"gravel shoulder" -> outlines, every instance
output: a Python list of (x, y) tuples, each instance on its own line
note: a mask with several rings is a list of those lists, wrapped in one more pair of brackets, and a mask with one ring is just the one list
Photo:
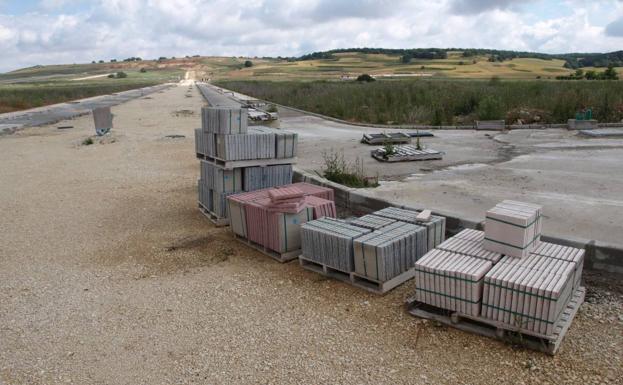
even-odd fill
[[(26, 129), (0, 139), (0, 323), (0, 382), (7, 384), (229, 384), (233, 383), (452, 384), (620, 383), (623, 372), (623, 289), (597, 277), (590, 278), (588, 301), (581, 309), (558, 356), (551, 357), (415, 319), (404, 312), (403, 303), (415, 288), (412, 281), (381, 298), (300, 269), (295, 263), (281, 265), (234, 241), (226, 229), (213, 228), (196, 209), (195, 185), (199, 169), (194, 154), (193, 129), (198, 126), (202, 100), (196, 89), (180, 86), (114, 107), (115, 125), (111, 139), (88, 146), (80, 145), (93, 131), (90, 115), (71, 120), (72, 129), (58, 130), (55, 125)], [(186, 135), (180, 139), (166, 139), (171, 134)]]

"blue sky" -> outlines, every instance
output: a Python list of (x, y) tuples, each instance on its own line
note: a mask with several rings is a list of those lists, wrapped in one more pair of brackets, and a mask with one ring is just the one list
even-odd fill
[(623, 0), (558, 0), (550, 1), (528, 0), (437, 0), (429, 1), (393, 0), (205, 0), (0, 0), (0, 72), (38, 64), (76, 63), (131, 57), (156, 58), (162, 56), (208, 55), (291, 56), (318, 50), (361, 46), (395, 48), (430, 47), (464, 47), (510, 49), (555, 53), (583, 51), (603, 52), (623, 49)]

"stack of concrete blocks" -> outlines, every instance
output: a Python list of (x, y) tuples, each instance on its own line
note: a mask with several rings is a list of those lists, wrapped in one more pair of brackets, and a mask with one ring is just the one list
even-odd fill
[(354, 260), (353, 241), (363, 235), (371, 232), (371, 230), (350, 224), (345, 221), (331, 218), (322, 218), (317, 220), (311, 221), (301, 225), (302, 257), (313, 262), (326, 266), (344, 273), (349, 274), (354, 271)]
[[(397, 285), (413, 277), (414, 263), (426, 253), (429, 247), (428, 228), (417, 224), (404, 222), (385, 216), (371, 214), (345, 221), (324, 219), (308, 222), (302, 228), (302, 260), (306, 260), (346, 274), (351, 277), (352, 282), (373, 282), (375, 287), (382, 292), (384, 284), (392, 281)], [(407, 211), (413, 218), (404, 215), (400, 216), (415, 221), (416, 212)], [(432, 226), (442, 226), (443, 218), (439, 218)], [(391, 212), (386, 210), (385, 214)]]
[(423, 218), (420, 211), (402, 209), (394, 207), (389, 207), (373, 213), (374, 215), (392, 219), (403, 222), (410, 223), (426, 227), (427, 231), (428, 246), (428, 250), (432, 250), (445, 240), (446, 222), (445, 217), (430, 215)]
[(575, 275), (576, 265), (572, 262), (536, 254), (532, 254), (524, 258), (505, 257), (485, 275), (482, 308), (482, 317), (517, 328), (544, 335), (552, 335), (556, 325), (574, 293)]
[(443, 309), (454, 311), (512, 329), (547, 336), (555, 332), (557, 325), (574, 294), (580, 287), (584, 258), (584, 250), (539, 241), (541, 225), (542, 206), (514, 201), (505, 201), (488, 211), (485, 232), (468, 229), (462, 231), (440, 244), (415, 263), (416, 300)]
[(277, 253), (288, 253), (301, 248), (301, 240), (300, 229), (301, 225), (311, 220), (323, 217), (336, 217), (336, 212), (332, 190), (323, 187), (310, 185), (305, 183), (296, 184), (230, 195), (228, 201), (230, 216), (230, 225), (233, 232), (238, 236)]
[[(292, 166), (297, 150), (297, 134), (271, 128), (257, 127), (247, 127), (247, 110), (238, 108), (223, 108), (203, 107), (202, 112), (202, 128), (195, 130), (195, 144), (197, 156), (201, 159), (201, 177), (198, 182), (199, 202), (202, 207), (217, 224), (227, 224), (229, 217), (227, 197), (232, 194), (284, 185), (292, 183)], [(241, 165), (236, 168), (236, 162)]]
[[(359, 237), (353, 240), (354, 256), (354, 271), (358, 276), (380, 282), (386, 282), (412, 269), (416, 261), (424, 255), (428, 249), (427, 240), (427, 232), (425, 227), (403, 222), (395, 221), (385, 226), (378, 227), (372, 232)], [(369, 221), (371, 216), (361, 217), (366, 220), (351, 221), (351, 224), (362, 223), (367, 226), (370, 222), (377, 226), (381, 222), (377, 220)], [(391, 219), (376, 217), (387, 220)]]
[(485, 235), (483, 231), (481, 231), (470, 229), (465, 229), (438, 245), (437, 249), (469, 256), (490, 261), (494, 264), (498, 262), (503, 256), (502, 254), (484, 249), (483, 244)]
[(486, 212), (485, 233), (483, 245), (486, 250), (492, 251), (506, 255), (520, 258), (528, 256), (538, 245), (540, 239), (542, 227), (542, 206), (533, 204), (514, 201), (505, 200)]
[(436, 249), (429, 252), (415, 263), (415, 278), (417, 287), (415, 296), (416, 300), (439, 308), (455, 311), (468, 315), (475, 316), (480, 316), (481, 303), (483, 288), (483, 278), (493, 265), (491, 261), (448, 251)]

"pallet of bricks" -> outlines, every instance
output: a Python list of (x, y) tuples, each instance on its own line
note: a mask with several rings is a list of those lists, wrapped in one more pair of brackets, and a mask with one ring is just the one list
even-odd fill
[(585, 288), (580, 285), (584, 258), (584, 250), (540, 241), (542, 225), (542, 206), (514, 201), (504, 201), (486, 212), (485, 231), (466, 229), (442, 243), (415, 263), (416, 293), (408, 302), (408, 311), (413, 315), (437, 321), (459, 329), (522, 345), (551, 354), (556, 353), (576, 313), (584, 298)]
[(227, 197), (232, 194), (288, 184), (292, 183), (292, 165), (295, 161), (297, 149), (297, 134), (267, 127), (248, 127), (247, 109), (203, 107), (202, 112), (202, 128), (195, 130), (196, 155), (200, 160), (200, 178), (198, 182), (198, 201), (200, 210), (213, 222), (218, 226), (225, 226), (229, 224)]
[(336, 215), (336, 208), (334, 202), (334, 193), (332, 189), (305, 183), (297, 183), (289, 185), (230, 195), (228, 201), (231, 229), (238, 240), (281, 262), (286, 262), (297, 258), (301, 252), (301, 226), (307, 222), (326, 217), (333, 219)]
[(429, 211), (420, 212), (395, 208), (387, 208), (374, 213), (347, 221), (330, 218), (325, 218), (308, 222), (301, 226), (302, 252), (299, 258), (300, 265), (304, 268), (378, 294), (383, 294), (412, 278), (414, 274), (414, 263), (428, 251), (444, 241), (445, 218), (431, 215)]

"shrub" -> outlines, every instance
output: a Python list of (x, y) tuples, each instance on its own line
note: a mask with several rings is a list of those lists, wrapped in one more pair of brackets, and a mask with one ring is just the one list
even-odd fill
[(339, 153), (336, 151), (332, 150), (328, 152), (323, 152), (324, 165), (323, 176), (328, 180), (350, 187), (359, 188), (374, 187), (378, 186), (378, 181), (371, 181), (371, 179), (366, 177), (364, 173), (363, 161), (357, 158), (354, 163), (348, 163), (345, 159), (343, 153)]
[(82, 144), (85, 145), (85, 146), (94, 144), (94, 142), (92, 138), (90, 137), (88, 138), (84, 140), (83, 140)]
[(248, 60), (247, 59), (244, 63), (244, 67), (248, 68), (253, 66), (253, 65), (252, 61)]
[(117, 72), (116, 77), (119, 78), (127, 78), (128, 75), (125, 72), (121, 71), (119, 72)]
[(480, 102), (478, 106), (477, 112), (479, 120), (491, 120), (500, 119), (503, 115), (502, 106), (500, 102), (496, 97), (490, 96), (485, 96)]
[(363, 75), (359, 75), (356, 80), (359, 82), (372, 82), (376, 80), (371, 76), (368, 74), (361, 74)]
[(140, 69), (141, 74), (142, 73), (146, 73), (147, 71), (147, 69), (143, 67), (143, 68)]

